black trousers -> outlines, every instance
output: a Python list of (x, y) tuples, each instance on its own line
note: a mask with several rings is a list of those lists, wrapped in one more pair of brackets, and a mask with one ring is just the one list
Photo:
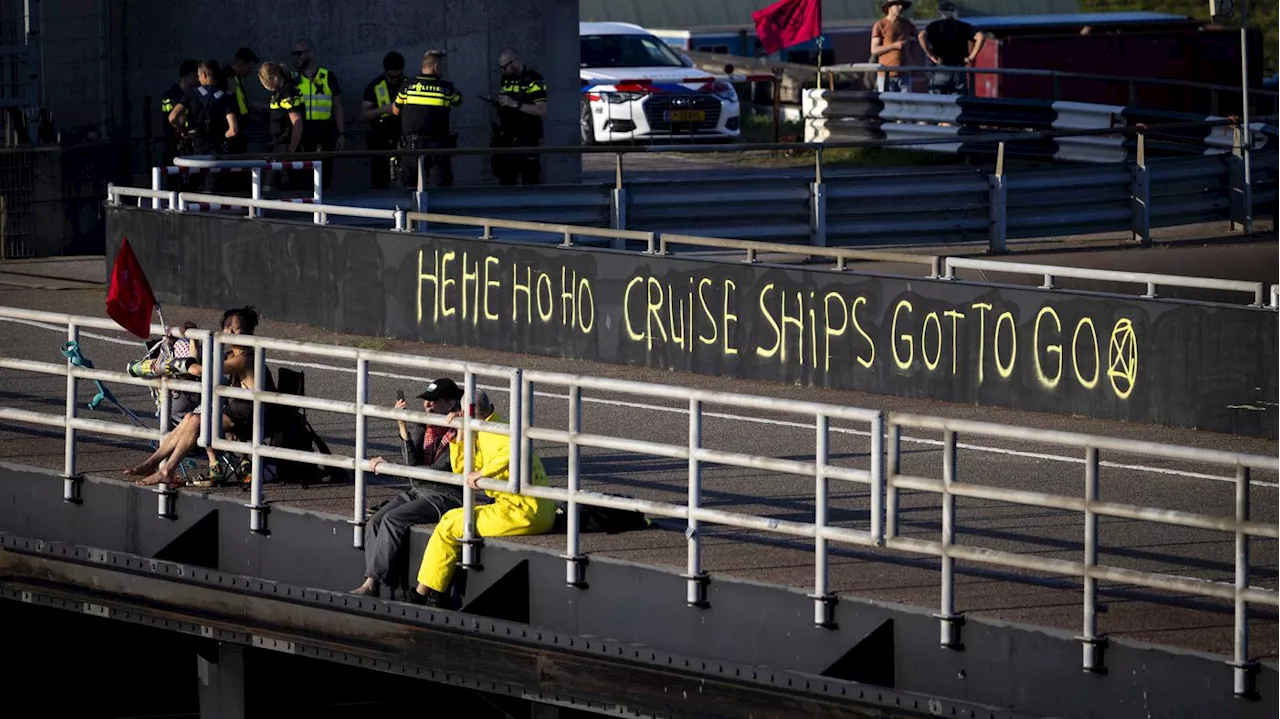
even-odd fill
[[(541, 185), (541, 155), (514, 154), (496, 154), (491, 156), (491, 169), (500, 185)], [(490, 146), (495, 148), (506, 147), (536, 147), (541, 144), (539, 139), (515, 137), (498, 129), (494, 134)]]
[[(336, 148), (337, 135), (336, 124), (331, 118), (327, 120), (307, 120), (304, 126), (304, 131), (299, 150), (301, 152), (312, 152), (331, 151)], [(322, 162), (322, 185), (323, 189), (329, 189), (332, 183), (335, 162), (332, 158)]]
[[(425, 180), (428, 187), (450, 187), (453, 183), (452, 158), (447, 155), (427, 155), (422, 158), (426, 176)], [(434, 138), (415, 135), (404, 135), (400, 140), (400, 147), (405, 149), (456, 148), (456, 141), (452, 138)], [(413, 156), (402, 156), (399, 161), (402, 182), (405, 187), (417, 188), (417, 158)]]
[(437, 523), (445, 512), (462, 506), (460, 490), (456, 495), (450, 492), (421, 494), (414, 490), (399, 493), (380, 508), (366, 523), (365, 532), (366, 577), (372, 578), (388, 588), (411, 588), (417, 584), (408, 580), (407, 544), (412, 525)]
[[(390, 185), (392, 176), (391, 157), (370, 157), (371, 186), (377, 189), (387, 189)], [(394, 134), (384, 130), (374, 129), (367, 133), (367, 145), (369, 150), (389, 150), (396, 149), (400, 139), (398, 134)]]
[[(248, 170), (229, 173), (223, 182), (223, 187), (229, 191), (249, 193), (252, 183), (251, 174)], [(248, 150), (248, 143), (245, 134), (245, 119), (242, 115), (240, 119), (240, 130), (238, 136), (226, 140), (226, 153), (232, 155), (246, 155)]]

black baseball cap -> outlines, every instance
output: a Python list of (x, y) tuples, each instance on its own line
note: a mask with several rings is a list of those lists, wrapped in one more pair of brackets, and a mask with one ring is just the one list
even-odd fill
[(944, 0), (938, 4), (938, 10), (941, 12), (954, 12), (958, 9), (955, 3), (948, 0)]
[(463, 390), (452, 380), (447, 378), (440, 378), (429, 384), (424, 391), (417, 396), (420, 399), (433, 401), (437, 401), (443, 399), (449, 399), (460, 400), (464, 394)]

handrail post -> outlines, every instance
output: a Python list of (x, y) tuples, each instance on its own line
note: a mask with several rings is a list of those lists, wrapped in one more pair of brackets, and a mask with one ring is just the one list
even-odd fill
[(944, 433), (942, 511), (941, 601), (939, 613), (934, 617), (940, 620), (940, 643), (943, 648), (962, 649), (963, 645), (960, 639), (960, 628), (964, 618), (955, 611), (955, 585), (954, 558), (949, 555), (955, 540), (956, 498), (951, 492), (951, 487), (956, 481), (957, 439), (955, 431), (948, 430)]
[[(462, 543), (462, 557), (461, 566), (466, 569), (480, 569), (479, 552), (481, 541), (476, 532), (475, 491), (464, 482), (463, 491), (463, 512), (464, 522)], [(464, 440), (464, 463), (463, 474), (464, 480), (474, 471), (474, 459), (475, 439), (471, 427), (471, 414), (476, 405), (476, 385), (474, 373), (468, 369), (465, 373), (464, 386), (464, 393), (467, 404), (462, 416), (462, 429)]]
[(884, 475), (885, 445), (885, 417), (883, 412), (878, 412), (871, 423), (871, 455), (870, 462), (871, 480), (871, 532), (876, 546), (884, 546), (885, 479)]
[(1233, 131), (1232, 169), (1229, 184), (1231, 199), (1229, 204), (1230, 220), (1230, 229), (1250, 233), (1253, 229), (1253, 224), (1250, 149), (1248, 127), (1237, 125)]
[[(81, 486), (82, 478), (77, 473), (76, 438), (76, 431), (73, 427), (73, 420), (77, 417), (78, 384), (73, 372), (75, 366), (69, 356), (66, 362), (67, 373), (66, 379), (64, 453), (64, 467), (63, 476), (64, 480), (63, 497), (64, 501), (79, 504), (81, 500)], [(80, 338), (79, 327), (73, 322), (67, 322), (67, 342), (78, 344)]]
[(897, 537), (897, 522), (899, 498), (895, 480), (899, 472), (900, 462), (901, 427), (890, 418), (888, 422), (888, 440), (886, 452), (887, 470), (885, 479), (886, 511), (885, 539), (886, 543)]
[(220, 377), (220, 372), (215, 374), (214, 367), (215, 339), (216, 331), (210, 333), (209, 338), (201, 343), (201, 396), (200, 435), (198, 443), (202, 448), (213, 448), (213, 438), (212, 434), (214, 407), (213, 401), (215, 378)]
[[(524, 414), (522, 406), (523, 394), (523, 373), (521, 369), (516, 368), (511, 371), (509, 387), (508, 437), (509, 443), (508, 492), (517, 494), (521, 492), (522, 486), (520, 474), (525, 464), (522, 460), (524, 449), (524, 433), (522, 425)], [(532, 476), (527, 479), (532, 483)]]
[(1146, 131), (1138, 131), (1136, 138), (1136, 162), (1129, 166), (1131, 203), (1131, 240), (1145, 246), (1151, 246), (1150, 180), (1146, 159)]
[(263, 502), (262, 477), (262, 468), (263, 458), (259, 451), (264, 442), (265, 426), (265, 407), (260, 397), (266, 375), (266, 349), (256, 346), (253, 350), (254, 363), (253, 378), (253, 422), (252, 435), (250, 503), (246, 505), (250, 512), (250, 531), (260, 534), (268, 534), (267, 515), (268, 508)]
[(1236, 475), (1236, 510), (1237, 530), (1235, 534), (1235, 582), (1233, 659), (1231, 663), (1233, 670), (1233, 692), (1236, 697), (1251, 698), (1256, 695), (1255, 680), (1258, 664), (1249, 659), (1248, 606), (1242, 593), (1248, 588), (1250, 571), (1249, 538), (1241, 526), (1250, 517), (1250, 468), (1239, 465)]
[(579, 449), (575, 436), (581, 432), (581, 388), (576, 384), (569, 386), (569, 439), (567, 448), (568, 496), (566, 512), (566, 529), (567, 541), (565, 558), (566, 562), (566, 584), (571, 587), (586, 588), (585, 575), (587, 557), (580, 552), (580, 519), (578, 513), (577, 495), (580, 490)]
[[(315, 161), (313, 165), (313, 201), (315, 205), (320, 206), (323, 204), (323, 161)], [(320, 211), (316, 211), (313, 215), (313, 220), (315, 224), (325, 225), (327, 221), (324, 213)]]
[[(157, 166), (152, 168), (151, 173), (151, 182), (153, 191), (158, 192), (162, 190), (162, 176), (163, 178), (162, 168)], [(159, 211), (161, 201), (159, 196), (152, 197), (152, 209)]]
[(814, 593), (810, 595), (814, 603), (814, 623), (818, 628), (836, 628), (834, 613), (837, 597), (829, 591), (828, 544), (823, 532), (827, 524), (829, 489), (826, 471), (829, 460), (829, 418), (822, 413), (816, 416), (815, 459), (815, 486)]
[(702, 423), (701, 400), (691, 398), (689, 402), (688, 475), (688, 495), (687, 504), (688, 512), (686, 536), (687, 540), (687, 573), (681, 576), (687, 580), (686, 602), (690, 606), (700, 608), (710, 607), (707, 597), (708, 576), (701, 568), (699, 523), (696, 513), (700, 505), (701, 479), (700, 464), (695, 453), (701, 445)]
[(355, 460), (353, 511), (351, 523), (353, 527), (353, 548), (364, 549), (364, 530), (366, 522), (366, 474), (365, 465), (367, 461), (367, 418), (364, 413), (364, 408), (368, 401), (368, 359), (358, 356), (356, 372), (355, 423)]
[(522, 489), (532, 484), (533, 450), (533, 440), (527, 436), (526, 430), (534, 424), (534, 408), (533, 404), (534, 392), (533, 382), (525, 379), (522, 374), (521, 379), (521, 449), (520, 453), (521, 465), (519, 469), (519, 485)]
[(1004, 174), (1005, 144), (1002, 140), (998, 146), (995, 173), (988, 178), (989, 190), (988, 196), (989, 208), (989, 243), (988, 252), (994, 254), (1004, 253), (1006, 249), (1007, 227), (1007, 188)]
[(1098, 533), (1098, 517), (1092, 510), (1093, 503), (1099, 501), (1099, 453), (1096, 447), (1087, 447), (1085, 461), (1085, 504), (1083, 598), (1083, 620), (1082, 635), (1077, 638), (1082, 644), (1082, 664), (1085, 671), (1105, 674), (1103, 656), (1107, 643), (1106, 638), (1098, 635), (1097, 618), (1098, 609), (1097, 592), (1097, 583), (1091, 571), (1097, 564), (1099, 538)]
[[(259, 167), (251, 168), (251, 199), (257, 201), (262, 199), (262, 179), (263, 169)], [(248, 215), (251, 218), (256, 218), (261, 216), (261, 210), (256, 207), (250, 207)]]

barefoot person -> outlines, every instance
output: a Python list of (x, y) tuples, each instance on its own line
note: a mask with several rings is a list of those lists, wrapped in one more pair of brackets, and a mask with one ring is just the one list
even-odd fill
[[(404, 584), (407, 540), (413, 525), (437, 523), (445, 512), (462, 506), (462, 490), (456, 486), (412, 479), (410, 490), (399, 493), (379, 509), (368, 521), (365, 528), (365, 547), (366, 569), (364, 582), (351, 593), (359, 595), (376, 594), (380, 586), (402, 591), (409, 588)], [(433, 425), (409, 425), (401, 420), (398, 432), (402, 441), (401, 455), (404, 463), (411, 466), (420, 466), (451, 473), (450, 447), (457, 433), (455, 429)], [(440, 378), (429, 384), (418, 397), (423, 403), (423, 411), (444, 416), (458, 410), (464, 391), (450, 378)], [(370, 462), (376, 474), (386, 461), (383, 457), (373, 457)], [(400, 399), (394, 404), (397, 409), (407, 408), (406, 400)]]
[[(127, 476), (142, 478), (135, 483), (142, 486), (151, 486), (163, 483), (172, 487), (180, 484), (175, 472), (183, 459), (196, 445), (200, 429), (200, 407), (187, 414), (174, 430), (166, 435), (154, 453), (140, 464), (123, 472)], [(252, 437), (253, 403), (244, 399), (227, 399), (221, 421), (221, 430), (231, 439)], [(233, 346), (224, 354), (223, 371), (229, 384), (236, 387), (252, 388), (254, 368), (253, 348)], [(224, 333), (252, 335), (258, 323), (258, 313), (251, 307), (226, 310), (223, 316), (222, 327)], [(217, 472), (218, 465), (213, 449), (208, 449), (212, 474)], [(204, 369), (198, 364), (192, 364), (189, 370), (190, 375), (201, 377)], [(275, 391), (269, 371), (264, 378), (266, 391)]]

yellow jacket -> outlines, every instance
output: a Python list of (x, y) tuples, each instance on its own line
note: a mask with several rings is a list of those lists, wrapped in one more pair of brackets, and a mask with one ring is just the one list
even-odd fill
[[(473, 467), (485, 477), (506, 482), (510, 477), (510, 439), (507, 435), (488, 432), (476, 432), (474, 442), (474, 458)], [(538, 514), (539, 499), (506, 492), (485, 490), (486, 494), (496, 502), (506, 503), (531, 514)], [(452, 471), (462, 475), (465, 471), (465, 443), (460, 437), (449, 443)], [(545, 469), (535, 453), (531, 464), (532, 484), (540, 486), (550, 486)], [(500, 416), (496, 411), (483, 419), (489, 422), (503, 422)]]

